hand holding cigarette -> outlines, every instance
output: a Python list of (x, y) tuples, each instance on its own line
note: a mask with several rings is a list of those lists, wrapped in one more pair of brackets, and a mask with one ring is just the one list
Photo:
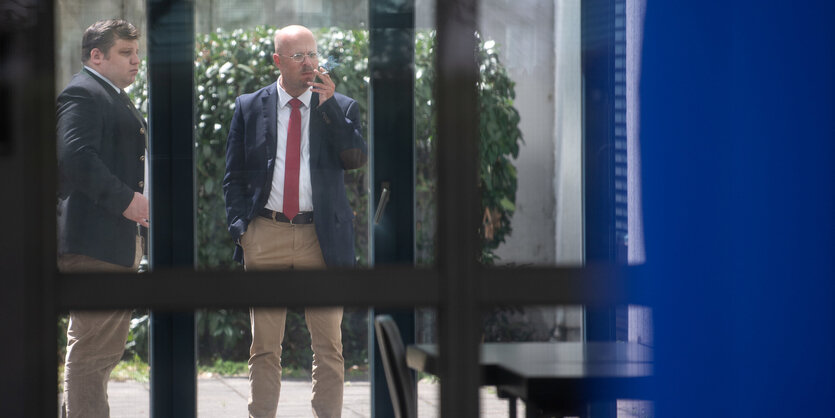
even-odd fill
[(319, 94), (319, 104), (323, 103), (333, 96), (335, 89), (335, 83), (332, 81), (328, 72), (324, 67), (319, 67), (319, 69), (314, 71), (321, 81), (322, 82), (307, 82), (312, 87), (312, 91)]

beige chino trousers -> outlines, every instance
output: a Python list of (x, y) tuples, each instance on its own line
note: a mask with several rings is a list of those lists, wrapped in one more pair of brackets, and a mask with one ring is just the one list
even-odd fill
[[(62, 417), (106, 418), (110, 416), (107, 394), (107, 385), (110, 374), (122, 357), (129, 330), (131, 314), (130, 309), (116, 311), (71, 311), (67, 333), (67, 348), (64, 373), (64, 392), (61, 410)], [(58, 270), (64, 273), (118, 272), (133, 273), (137, 272), (142, 255), (141, 237), (137, 237), (136, 253), (133, 267), (129, 267), (113, 264), (80, 254), (66, 254), (58, 256)]]
[[(250, 224), (240, 243), (244, 251), (244, 261), (247, 270), (316, 269), (326, 268), (315, 230), (314, 224), (294, 225), (257, 216)], [(343, 313), (342, 307), (305, 308), (306, 323), (311, 335), (313, 355), (312, 374), (312, 411), (317, 418), (337, 418), (341, 416), (344, 379), (344, 361), (342, 353), (341, 325)], [(287, 308), (250, 308), (253, 341), (250, 349), (249, 372), (250, 387), (249, 416), (256, 418), (272, 418), (276, 416), (281, 384), (281, 357)]]

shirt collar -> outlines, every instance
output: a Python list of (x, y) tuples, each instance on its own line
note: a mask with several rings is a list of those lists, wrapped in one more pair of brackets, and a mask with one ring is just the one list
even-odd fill
[[(279, 106), (282, 107), (286, 106), (287, 104), (293, 97), (283, 89), (280, 82), (281, 78), (279, 77), (278, 81), (276, 82), (277, 90), (279, 97)], [(303, 94), (297, 97), (303, 104), (306, 108), (310, 108), (310, 103), (312, 96), (312, 91), (308, 88)]]
[(95, 70), (90, 67), (85, 65), (84, 68), (88, 71), (107, 82), (109, 85), (115, 89), (117, 93), (121, 93), (122, 89), (121, 89), (114, 84), (106, 77), (105, 77)]

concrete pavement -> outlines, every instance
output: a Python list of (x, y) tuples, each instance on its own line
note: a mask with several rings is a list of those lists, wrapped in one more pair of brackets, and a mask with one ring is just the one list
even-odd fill
[[(198, 377), (198, 417), (206, 418), (246, 417), (249, 383), (246, 377), (223, 377), (215, 375)], [(142, 418), (149, 417), (149, 384), (132, 381), (112, 381), (107, 385), (112, 418)], [(277, 418), (304, 418), (313, 417), (310, 406), (311, 382), (305, 381), (283, 380)], [(353, 418), (370, 417), (370, 384), (366, 381), (346, 382), (343, 401), (343, 418)], [(439, 417), (439, 384), (421, 380), (418, 385), (418, 409), (420, 418)], [(482, 388), (481, 393), (483, 417), (500, 417), (504, 418), (508, 416), (508, 401), (497, 398), (492, 388)], [(520, 417), (524, 416), (524, 405), (519, 402)]]
[[(198, 379), (198, 418), (211, 418), (246, 417), (249, 386), (247, 377), (234, 377), (211, 375), (201, 375)], [(108, 393), (112, 418), (142, 418), (149, 417), (149, 384), (132, 381), (119, 382), (111, 381), (108, 386)], [(277, 418), (305, 418), (312, 417), (310, 406), (311, 383), (309, 381), (285, 380), (282, 385)], [(343, 407), (343, 418), (370, 417), (370, 384), (366, 381), (345, 383)], [(440, 384), (422, 379), (418, 385), (418, 418), (432, 418), (440, 416), (439, 392)], [(498, 418), (508, 417), (508, 401), (495, 396), (495, 388), (489, 387), (480, 389), (481, 409), (481, 417)], [(618, 418), (650, 418), (654, 416), (651, 403), (635, 401), (618, 401)], [(525, 416), (524, 403), (518, 401), (517, 414), (520, 418)]]

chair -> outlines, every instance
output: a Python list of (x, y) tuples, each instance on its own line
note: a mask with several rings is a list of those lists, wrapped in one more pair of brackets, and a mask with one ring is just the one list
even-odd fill
[(388, 315), (378, 315), (375, 320), (376, 337), (379, 345), (384, 370), (396, 418), (417, 418), (417, 407), (416, 390), (413, 377), (408, 368), (406, 361), (406, 351), (398, 328), (392, 317)]

